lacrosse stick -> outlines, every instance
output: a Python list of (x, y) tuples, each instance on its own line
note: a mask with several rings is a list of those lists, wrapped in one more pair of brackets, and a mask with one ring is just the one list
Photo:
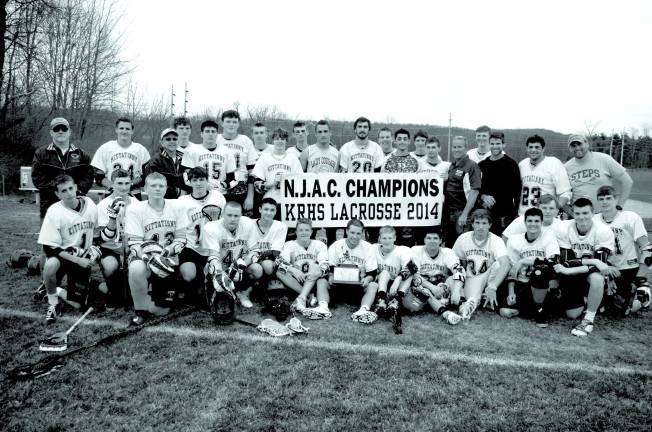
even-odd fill
[(40, 342), (39, 348), (41, 351), (52, 352), (58, 352), (65, 351), (68, 347), (68, 337), (81, 322), (92, 312), (93, 308), (89, 307), (87, 311), (76, 321), (72, 325), (68, 330), (64, 332), (60, 332), (56, 333)]

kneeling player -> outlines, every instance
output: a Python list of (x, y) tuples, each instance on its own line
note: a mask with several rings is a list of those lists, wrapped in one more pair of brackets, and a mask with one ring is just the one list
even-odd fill
[(132, 185), (132, 181), (128, 170), (118, 169), (112, 172), (111, 177), (113, 192), (107, 197), (99, 202), (97, 206), (98, 214), (98, 229), (101, 242), (100, 246), (102, 257), (100, 264), (105, 281), (105, 287), (100, 286), (101, 291), (108, 294), (106, 307), (110, 310), (114, 309), (126, 301), (124, 289), (128, 288), (122, 286), (123, 282), (120, 269), (122, 262), (122, 271), (127, 272), (125, 261), (126, 241), (124, 234), (124, 225), (125, 207), (139, 201), (129, 195)]
[[(405, 309), (411, 312), (418, 312), (423, 310), (426, 304), (430, 306), (435, 313), (443, 314), (450, 301), (452, 292), (459, 298), (465, 278), (465, 272), (456, 254), (449, 248), (441, 247), (441, 235), (438, 229), (431, 229), (425, 233), (423, 246), (414, 246), (410, 252), (410, 259), (415, 268), (410, 271), (410, 266), (406, 267), (399, 277), (402, 281), (397, 291), (397, 295)], [(458, 324), (461, 318), (452, 312), (447, 312), (444, 317), (451, 324)]]
[(594, 216), (594, 220), (607, 224), (613, 231), (615, 238), (615, 252), (609, 256), (609, 264), (616, 268), (620, 274), (613, 279), (615, 290), (608, 293), (611, 305), (619, 314), (624, 315), (638, 311), (642, 306), (640, 301), (635, 298), (636, 288), (635, 281), (641, 262), (649, 261), (651, 253), (647, 233), (641, 217), (636, 213), (624, 210), (617, 210), (617, 195), (615, 189), (610, 186), (603, 186), (597, 190), (597, 198), (601, 213)]
[[(486, 299), (483, 306), (493, 308), (497, 307), (497, 289), (504, 280), (510, 269), (510, 264), (505, 245), (502, 239), (489, 231), (492, 223), (492, 216), (486, 209), (478, 209), (473, 212), (471, 216), (473, 231), (464, 233), (458, 237), (454, 245), (453, 250), (460, 259), (462, 264), (465, 268), (466, 274), (464, 286), (464, 296), (466, 300), (459, 306), (459, 313), (463, 319), (469, 319), (479, 305), (484, 291)], [(457, 297), (452, 295), (451, 303), (455, 304)]]
[(322, 313), (315, 312), (312, 308), (309, 313), (306, 306), (307, 298), (316, 286), (316, 294), (318, 302), (327, 305), (329, 300), (327, 276), (329, 267), (327, 246), (321, 241), (311, 239), (312, 231), (312, 222), (308, 219), (302, 218), (297, 221), (296, 228), (296, 239), (285, 243), (278, 259), (276, 276), (285, 286), (298, 294), (292, 305), (293, 309), (313, 319), (330, 318), (331, 314), (327, 309)]
[[(77, 187), (72, 177), (65, 175), (60, 175), (54, 181), (56, 189), (56, 196), (61, 200), (48, 208), (39, 234), (38, 243), (42, 245), (46, 256), (46, 261), (43, 270), (43, 277), (49, 306), (46, 315), (46, 324), (54, 323), (61, 314), (61, 307), (59, 301), (59, 297), (78, 307), (84, 303), (83, 297), (89, 288), (91, 266), (100, 256), (98, 248), (92, 246), (93, 233), (97, 223), (97, 209), (90, 197), (77, 197)], [(57, 287), (65, 274), (68, 279), (67, 291)]]
[[(346, 230), (346, 237), (333, 243), (328, 249), (329, 263), (332, 268), (332, 272), (329, 276), (329, 283), (330, 289), (338, 289), (354, 296), (357, 289), (361, 288), (364, 292), (361, 302), (360, 309), (350, 316), (353, 321), (370, 324), (377, 320), (377, 314), (370, 309), (377, 293), (377, 284), (373, 281), (377, 274), (377, 263), (370, 244), (362, 239), (364, 235), (364, 224), (355, 218), (348, 222)], [(304, 315), (310, 318), (317, 318), (330, 316), (328, 305), (329, 298), (318, 302), (318, 307), (306, 309)]]
[(499, 294), (500, 314), (505, 317), (511, 317), (520, 313), (526, 316), (534, 316), (536, 325), (543, 328), (548, 326), (547, 311), (543, 308), (552, 275), (552, 263), (556, 261), (560, 253), (559, 247), (554, 233), (549, 231), (544, 234), (542, 230), (543, 212), (537, 208), (530, 208), (523, 214), (527, 230), (525, 234), (516, 234), (509, 238), (507, 245), (507, 250), (512, 266), (508, 279), (507, 290), (504, 289), (505, 285), (501, 285), (502, 290)]
[(562, 303), (568, 317), (575, 319), (581, 315), (585, 308), (585, 297), (587, 298), (585, 315), (581, 322), (572, 329), (571, 334), (578, 336), (586, 336), (593, 331), (595, 316), (602, 301), (605, 288), (605, 276), (618, 276), (618, 271), (607, 264), (608, 257), (615, 249), (614, 235), (610, 228), (601, 222), (593, 220), (593, 209), (591, 201), (585, 198), (578, 198), (573, 205), (573, 220), (564, 221), (558, 232), (558, 239), (561, 255), (561, 263), (554, 266), (555, 271), (560, 275), (559, 279), (562, 298)]
[(131, 325), (140, 325), (153, 315), (166, 315), (173, 303), (176, 293), (173, 275), (178, 264), (178, 255), (184, 248), (186, 241), (186, 230), (188, 223), (183, 209), (176, 200), (164, 199), (168, 183), (161, 173), (150, 173), (145, 180), (145, 189), (148, 195), (148, 200), (134, 203), (127, 208), (125, 219), (125, 229), (130, 249), (130, 261), (128, 269), (129, 284), (136, 314), (131, 321)]
[(276, 216), (278, 203), (273, 199), (268, 197), (263, 199), (258, 210), (260, 215), (259, 219), (254, 221), (255, 225), (254, 233), (255, 241), (255, 249), (259, 251), (259, 255), (254, 258), (255, 262), (248, 266), (247, 271), (248, 276), (253, 282), (258, 281), (259, 286), (264, 290), (266, 290), (275, 270), (275, 262), (280, 254), (286, 239), (288, 229), (285, 223), (274, 220)]
[(225, 197), (217, 189), (212, 189), (208, 179), (208, 172), (202, 167), (195, 167), (187, 171), (187, 177), (192, 190), (192, 194), (182, 196), (178, 199), (178, 203), (183, 209), (189, 223), (186, 233), (186, 246), (179, 256), (180, 266), (180, 274), (184, 287), (180, 290), (180, 295), (190, 297), (185, 301), (190, 303), (203, 304), (200, 295), (204, 287), (204, 269), (206, 265), (209, 251), (201, 246), (201, 239), (206, 222), (216, 221), (220, 218), (226, 202)]
[(387, 308), (387, 292), (401, 272), (406, 266), (410, 259), (410, 249), (405, 246), (399, 246), (395, 245), (396, 237), (396, 230), (390, 226), (382, 226), (379, 231), (379, 242), (373, 245), (372, 249), (375, 255), (378, 267), (378, 273), (375, 280), (378, 284), (378, 288), (374, 310), (379, 315), (384, 315)]

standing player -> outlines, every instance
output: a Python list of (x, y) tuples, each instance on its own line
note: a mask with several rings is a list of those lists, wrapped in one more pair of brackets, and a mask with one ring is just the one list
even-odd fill
[(566, 170), (564, 166), (560, 160), (551, 156), (545, 156), (544, 152), (545, 146), (545, 140), (540, 135), (534, 135), (527, 138), (526, 144), (528, 157), (519, 163), (519, 167), (522, 183), (522, 191), (519, 209), (519, 215), (522, 215), (529, 208), (538, 206), (539, 198), (545, 194), (551, 194), (556, 198), (559, 208), (563, 208), (568, 202), (571, 196), (571, 189)]
[[(549, 194), (540, 196), (538, 208), (543, 212), (542, 230), (544, 234), (550, 231), (556, 235), (557, 229), (562, 225), (562, 221), (558, 218), (559, 210), (555, 198)], [(520, 215), (510, 223), (510, 225), (502, 232), (502, 237), (505, 243), (513, 236), (519, 234), (523, 234), (527, 232), (524, 215)]]
[(186, 246), (179, 256), (181, 278), (185, 286), (180, 291), (184, 296), (188, 295), (191, 301), (199, 299), (198, 295), (202, 292), (204, 279), (203, 269), (205, 268), (209, 251), (202, 247), (201, 240), (205, 223), (212, 221), (216, 221), (220, 218), (226, 203), (225, 197), (219, 191), (211, 189), (208, 180), (208, 172), (202, 167), (196, 167), (187, 171), (187, 176), (192, 189), (192, 194), (179, 197), (178, 202), (182, 209), (188, 222), (188, 228), (186, 232)]
[[(253, 147), (248, 157), (247, 166), (248, 174), (250, 175), (256, 163), (263, 152), (272, 150), (272, 146), (267, 143), (267, 130), (265, 124), (258, 122), (252, 127)], [(247, 189), (247, 197), (243, 207), (246, 213), (248, 211), (253, 212), (253, 217), (258, 217), (260, 216), (258, 212), (263, 195), (256, 191), (252, 182), (248, 181)]]
[(410, 136), (409, 130), (399, 129), (394, 134), (394, 138), (396, 149), (386, 160), (381, 168), (381, 172), (402, 173), (417, 173), (419, 166), (418, 159), (409, 152)]
[(228, 183), (234, 179), (235, 161), (232, 151), (226, 147), (217, 143), (218, 131), (218, 124), (212, 120), (207, 120), (201, 123), (200, 131), (201, 129), (202, 144), (187, 148), (183, 156), (181, 164), (184, 172), (195, 167), (203, 167), (207, 171), (209, 178), (209, 182), (212, 188), (217, 190), (222, 194), (226, 193)]
[(340, 172), (359, 173), (379, 172), (384, 158), (384, 154), (381, 148), (376, 142), (369, 140), (369, 134), (371, 130), (371, 124), (370, 120), (364, 117), (359, 117), (354, 123), (355, 139), (342, 145), (340, 149)]
[(243, 307), (248, 308), (254, 307), (249, 297), (251, 288), (244, 279), (244, 271), (259, 254), (255, 247), (256, 238), (254, 234), (256, 229), (254, 221), (247, 217), (242, 215), (242, 208), (240, 204), (230, 200), (225, 206), (223, 214), (220, 220), (205, 223), (203, 235), (201, 239), (201, 247), (209, 252), (207, 272), (209, 278), (228, 271), (235, 286), (235, 293)]
[(623, 314), (627, 314), (631, 310), (636, 311), (632, 306), (636, 290), (634, 283), (640, 265), (652, 252), (648, 249), (649, 243), (647, 233), (641, 217), (635, 212), (618, 209), (618, 194), (613, 186), (601, 186), (597, 192), (597, 199), (601, 213), (594, 215), (594, 221), (607, 224), (613, 232), (615, 249), (608, 259), (609, 264), (616, 268), (621, 275), (615, 277), (616, 293), (608, 293), (613, 296), (613, 305)]
[[(264, 197), (273, 198), (276, 202), (280, 202), (280, 188), (283, 177), (289, 174), (303, 173), (299, 160), (292, 154), (286, 151), (286, 147), (289, 134), (283, 128), (278, 128), (273, 131), (272, 139), (273, 147), (271, 151), (264, 152), (256, 163), (250, 175), (256, 189), (260, 191), (264, 191)], [(277, 217), (280, 218), (280, 211)]]
[(145, 176), (153, 172), (158, 172), (162, 174), (166, 177), (167, 185), (167, 190), (165, 196), (166, 199), (176, 199), (187, 189), (181, 169), (182, 152), (178, 150), (178, 134), (175, 129), (167, 128), (162, 131), (160, 137), (160, 152), (152, 158), (145, 168)]
[[(97, 209), (90, 197), (77, 197), (77, 187), (72, 177), (67, 175), (60, 175), (53, 181), (56, 188), (56, 196), (61, 200), (53, 205), (47, 210), (39, 235), (38, 243), (42, 245), (47, 258), (43, 270), (43, 278), (49, 306), (46, 315), (46, 324), (54, 323), (61, 314), (61, 308), (58, 300), (60, 293), (62, 298), (82, 304), (81, 294), (89, 289), (90, 273), (91, 266), (99, 257), (99, 252), (92, 244), (94, 230), (97, 224)], [(68, 277), (67, 293), (58, 290), (57, 286), (66, 273)]]
[(476, 129), (475, 135), (476, 143), (476, 148), (468, 150), (467, 154), (473, 162), (478, 163), (483, 160), (490, 156), (491, 152), (490, 151), (489, 142), (491, 130), (488, 126), (482, 125)]
[(197, 145), (190, 141), (190, 138), (192, 130), (192, 126), (190, 120), (185, 117), (176, 117), (174, 121), (173, 125), (178, 134), (179, 141), (179, 145), (178, 150), (183, 153), (185, 153), (185, 150), (190, 146)]
[(254, 248), (260, 252), (257, 261), (248, 266), (247, 271), (251, 280), (256, 281), (260, 281), (264, 290), (273, 274), (275, 262), (280, 254), (286, 239), (288, 229), (286, 224), (275, 220), (278, 205), (276, 201), (271, 198), (263, 198), (259, 211), (261, 217), (255, 221), (254, 237), (255, 243)]
[(326, 319), (332, 316), (327, 307), (320, 312), (312, 308), (310, 312), (306, 312), (306, 302), (315, 285), (317, 301), (327, 306), (329, 299), (327, 275), (328, 277), (329, 265), (327, 246), (321, 241), (311, 239), (312, 231), (312, 223), (309, 219), (299, 218), (296, 225), (296, 240), (289, 241), (284, 244), (279, 258), (277, 262), (277, 277), (285, 286), (298, 294), (292, 305), (293, 309), (313, 319)]
[(417, 159), (422, 159), (426, 158), (427, 154), (426, 146), (425, 146), (428, 139), (428, 134), (424, 131), (420, 129), (415, 133), (414, 138), (415, 151), (409, 153)]
[(493, 222), (491, 231), (495, 234), (500, 236), (506, 228), (517, 215), (521, 193), (521, 179), (518, 163), (504, 153), (504, 133), (493, 131), (490, 136), (489, 140), (490, 156), (484, 159), (478, 164), (482, 172), (482, 185), (480, 191), (480, 204), (492, 213)]
[[(176, 273), (174, 269), (178, 264), (178, 257), (186, 243), (187, 218), (177, 200), (166, 200), (164, 197), (167, 186), (165, 177), (159, 173), (152, 173), (145, 179), (145, 189), (149, 200), (134, 203), (127, 208), (125, 218), (125, 229), (130, 249), (130, 260), (128, 268), (129, 284), (134, 305), (135, 315), (131, 320), (130, 325), (141, 325), (153, 315), (166, 315), (169, 311), (176, 293), (174, 277), (172, 273)], [(159, 264), (160, 255), (164, 256), (162, 269)], [(149, 288), (151, 282), (151, 292)]]
[[(346, 230), (346, 237), (333, 243), (328, 250), (330, 266), (333, 270), (329, 277), (330, 290), (336, 289), (348, 291), (344, 293), (349, 297), (357, 295), (358, 287), (365, 291), (361, 301), (360, 309), (350, 316), (353, 321), (370, 324), (377, 320), (377, 314), (370, 310), (376, 295), (378, 285), (374, 281), (377, 275), (377, 263), (370, 244), (362, 239), (364, 234), (364, 224), (355, 218), (348, 222)], [(311, 314), (325, 316), (330, 314), (328, 307), (328, 299), (318, 302), (318, 307), (304, 310), (304, 315), (312, 318)], [(349, 271), (353, 268), (356, 275), (352, 280), (339, 280), (339, 271), (346, 267)], [(341, 286), (344, 281), (347, 285)]]
[(131, 188), (131, 178), (127, 171), (119, 169), (112, 172), (112, 194), (102, 200), (97, 204), (98, 218), (98, 228), (100, 239), (100, 248), (102, 255), (100, 265), (106, 284), (106, 290), (108, 294), (107, 309), (114, 309), (120, 306), (125, 300), (123, 283), (121, 271), (127, 272), (127, 267), (125, 258), (127, 242), (125, 236), (125, 227), (124, 220), (126, 208), (139, 200), (129, 195)]
[(127, 118), (119, 118), (116, 122), (116, 130), (117, 139), (109, 141), (101, 145), (97, 150), (90, 164), (95, 168), (95, 178), (98, 184), (107, 189), (111, 187), (111, 175), (113, 170), (118, 169), (123, 169), (130, 173), (132, 181), (132, 193), (140, 200), (140, 189), (143, 184), (143, 178), (144, 168), (150, 159), (150, 154), (144, 146), (138, 143), (132, 141), (134, 130), (132, 121)]
[[(466, 274), (464, 286), (464, 296), (466, 300), (460, 305), (459, 313), (462, 318), (469, 319), (480, 303), (483, 292), (487, 296), (483, 306), (493, 308), (497, 306), (497, 289), (504, 280), (510, 269), (510, 264), (505, 245), (502, 239), (489, 231), (492, 221), (491, 213), (484, 209), (479, 209), (474, 211), (471, 217), (473, 230), (460, 235), (454, 245), (453, 250), (460, 259), (462, 264), (465, 268)], [(454, 290), (451, 296), (451, 303), (456, 304), (459, 300)]]
[(393, 137), (392, 131), (388, 127), (384, 127), (379, 130), (378, 137), (378, 142), (384, 155), (383, 164), (389, 156), (394, 150), (393, 143), (394, 142)]
[(302, 121), (296, 121), (293, 126), (293, 135), (295, 139), (295, 146), (287, 149), (288, 153), (293, 155), (300, 159), (303, 152), (308, 146), (308, 140), (309, 132), (307, 128), (306, 123)]
[(583, 197), (592, 200), (594, 207), (599, 208), (596, 199), (596, 193), (601, 186), (610, 186), (619, 185), (618, 204), (622, 209), (629, 196), (633, 183), (632, 179), (624, 168), (609, 155), (603, 153), (591, 151), (589, 141), (584, 135), (571, 135), (568, 140), (568, 147), (573, 157), (564, 164), (567, 172), (572, 190), (572, 201)]
[(419, 160), (419, 166), (418, 173), (435, 173), (443, 180), (447, 180), (448, 173), (451, 163), (446, 161), (443, 161), (439, 155), (440, 151), (440, 143), (437, 137), (433, 136), (428, 139), (425, 145), (426, 153), (426, 157)]
[(401, 270), (405, 268), (410, 259), (410, 249), (405, 246), (395, 245), (396, 239), (396, 230), (390, 226), (382, 226), (379, 231), (379, 236), (378, 243), (373, 245), (372, 249), (376, 259), (377, 265), (377, 276), (375, 281), (378, 285), (377, 298), (374, 310), (378, 315), (383, 315), (387, 308), (387, 293), (389, 288), (393, 286), (394, 280), (398, 277)]
[(534, 317), (537, 327), (548, 327), (547, 312), (544, 308), (544, 303), (548, 292), (550, 275), (549, 268), (551, 263), (558, 259), (560, 252), (558, 243), (553, 232), (549, 231), (545, 234), (542, 230), (543, 212), (535, 207), (526, 211), (525, 215), (526, 233), (512, 236), (507, 243), (507, 250), (511, 264), (511, 269), (508, 279), (507, 288), (503, 283), (498, 298), (500, 309), (500, 315), (508, 318), (521, 313), (525, 316)]
[(325, 120), (319, 120), (315, 126), (315, 132), (317, 139), (316, 144), (310, 145), (306, 150), (301, 152), (300, 161), (304, 172), (315, 173), (337, 173), (339, 169), (339, 151), (331, 143), (331, 135), (329, 122)]
[(230, 149), (233, 155), (235, 165), (234, 180), (228, 181), (227, 186), (228, 189), (225, 194), (226, 199), (236, 201), (243, 205), (247, 196), (248, 166), (249, 156), (253, 150), (253, 144), (250, 138), (245, 135), (238, 134), (240, 122), (240, 114), (235, 110), (227, 110), (222, 113), (221, 118), (223, 133), (218, 135), (217, 140), (217, 145)]
[(607, 264), (609, 256), (615, 249), (614, 235), (610, 228), (603, 223), (593, 220), (593, 210), (591, 201), (585, 198), (580, 198), (573, 203), (573, 220), (564, 221), (558, 232), (558, 238), (561, 254), (561, 263), (554, 266), (555, 271), (559, 274), (562, 299), (562, 304), (568, 317), (574, 319), (578, 318), (584, 310), (586, 305), (586, 312), (581, 322), (572, 329), (571, 334), (582, 337), (587, 335), (593, 331), (595, 316), (602, 301), (605, 287), (605, 276), (618, 276), (618, 271)]

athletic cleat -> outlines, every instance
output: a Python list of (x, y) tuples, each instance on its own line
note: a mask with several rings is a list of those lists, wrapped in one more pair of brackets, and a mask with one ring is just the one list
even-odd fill
[(535, 322), (537, 327), (542, 328), (547, 328), (549, 324), (548, 321), (548, 317), (546, 312), (543, 308), (539, 308), (539, 309), (535, 311)]
[(62, 305), (58, 303), (54, 305), (49, 305), (46, 314), (46, 324), (51, 324), (55, 323), (57, 318), (61, 316), (62, 314), (61, 310), (62, 306)]
[(374, 312), (367, 309), (362, 308), (352, 314), (351, 318), (354, 322), (358, 322), (366, 324), (370, 324), (374, 322), (378, 319), (378, 315)]
[(452, 311), (445, 311), (442, 315), (443, 319), (447, 322), (452, 325), (456, 325), (460, 323), (462, 319), (462, 317), (456, 313)]
[(422, 285), (417, 285), (419, 286), (413, 286), (411, 287), (414, 294), (418, 299), (422, 301), (427, 301), (431, 296), (432, 298), (432, 292), (427, 288)]
[(150, 319), (151, 315), (149, 312), (145, 311), (137, 311), (135, 315), (130, 319), (129, 326), (131, 327), (138, 326), (142, 325)]
[(462, 304), (459, 308), (459, 315), (461, 315), (462, 319), (468, 320), (471, 316), (475, 310), (477, 306), (477, 302), (474, 298), (470, 298)]
[(383, 299), (378, 299), (374, 307), (374, 312), (379, 316), (383, 316), (386, 314), (387, 310), (387, 304), (385, 300)]
[(41, 282), (39, 286), (36, 289), (33, 294), (33, 299), (35, 302), (39, 302), (43, 300), (46, 296), (47, 294), (47, 290), (43, 282)]
[(306, 301), (297, 297), (290, 307), (291, 311), (296, 312), (302, 313), (302, 311), (306, 309), (305, 302)]
[(328, 308), (328, 306), (318, 306), (314, 308), (305, 308), (301, 313), (307, 318), (312, 320), (327, 319), (332, 317), (332, 314)]
[(236, 292), (235, 293), (237, 298), (242, 307), (247, 308), (252, 308), (253, 304), (249, 298), (249, 296), (248, 292), (244, 291), (238, 291)]
[(583, 337), (588, 336), (593, 330), (594, 325), (593, 322), (585, 319), (583, 319), (576, 327), (571, 330), (571, 334), (576, 336)]
[(315, 295), (313, 294), (311, 294), (308, 301), (309, 307), (313, 308), (317, 306), (318, 305), (318, 301)]

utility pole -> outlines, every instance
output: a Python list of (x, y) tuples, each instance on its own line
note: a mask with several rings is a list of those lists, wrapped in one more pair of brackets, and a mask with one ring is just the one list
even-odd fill
[(450, 161), (451, 143), (451, 139), (452, 117), (452, 113), (449, 112), (449, 118), (448, 137), (448, 151), (447, 160)]
[(621, 149), (620, 162), (621, 166), (625, 166), (623, 165), (623, 161), (625, 142), (625, 129), (624, 127), (622, 132), (621, 139)]
[(184, 94), (183, 115), (183, 117), (186, 117), (187, 115), (188, 94), (188, 92), (187, 81), (184, 84), (185, 89)]
[(171, 129), (173, 126), (174, 119), (175, 105), (174, 100), (175, 96), (174, 89), (174, 85), (172, 85), (171, 88), (171, 95), (170, 106), (171, 110), (170, 127)]
[(610, 144), (609, 151), (609, 155), (613, 157), (612, 154), (614, 138), (614, 130), (612, 129)]

